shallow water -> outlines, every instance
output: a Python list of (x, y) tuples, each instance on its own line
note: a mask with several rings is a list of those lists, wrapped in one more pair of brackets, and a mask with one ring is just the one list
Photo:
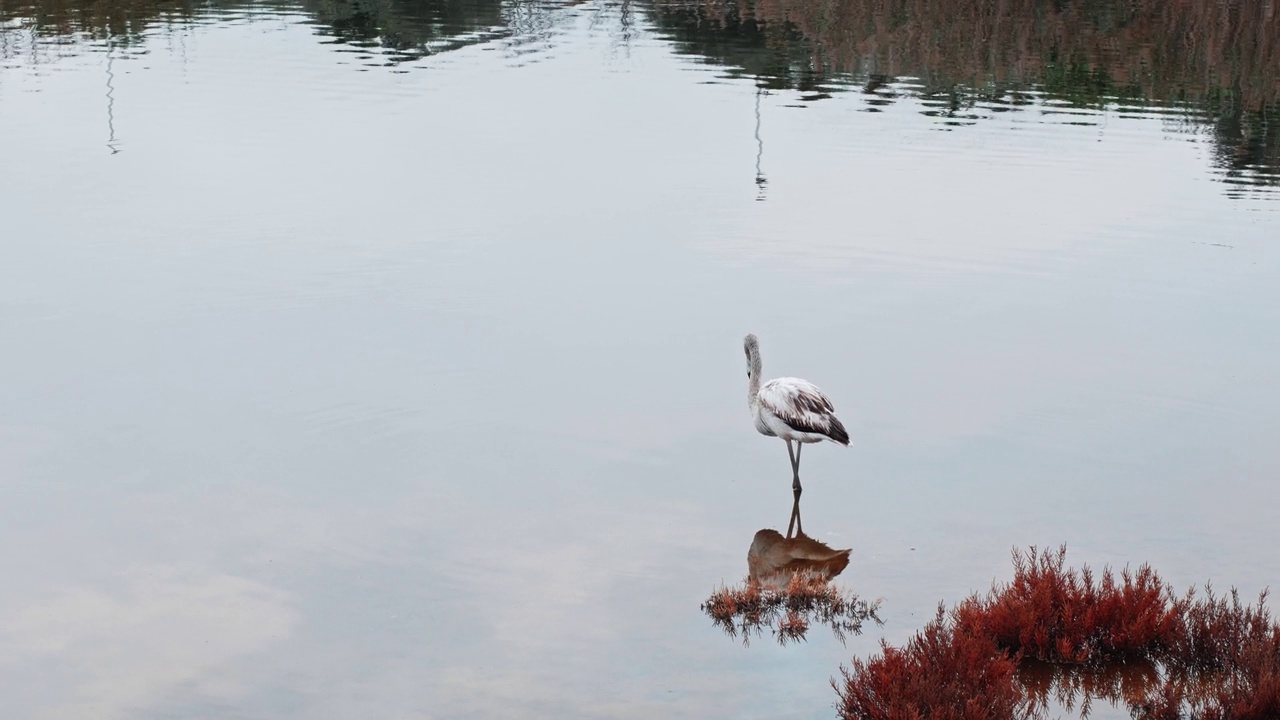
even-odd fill
[[(1071, 564), (1151, 564), (1178, 588), (1209, 581), (1251, 595), (1277, 581), (1280, 403), (1280, 227), (1272, 22), (1219, 68), (1189, 50), (1160, 56), (1161, 29), (1056, 40), (1094, 70), (1043, 62), (1039, 35), (977, 55), (955, 44), (923, 56), (886, 16), (814, 25), (797, 9), (792, 27), (721, 18), (700, 5), (455, 2), (57, 6), (0, 5), (0, 338), (0, 487), (0, 699), (3, 717), (831, 717), (838, 666), (909, 637), (937, 608), (1009, 576), (1012, 547), (1067, 545)], [(746, 412), (741, 340), (748, 330), (760, 335), (766, 376), (801, 375), (832, 396), (855, 444), (809, 447), (803, 458), (805, 532), (853, 555), (838, 582), (880, 605), (885, 623), (841, 644), (820, 627), (799, 645), (727, 639), (698, 608), (714, 588), (741, 581), (755, 532), (785, 528), (793, 500), (783, 443), (757, 435)], [(926, 14), (913, 21), (963, 38), (968, 26)], [(1147, 74), (1132, 72), (1133, 58), (1156, 57)]]

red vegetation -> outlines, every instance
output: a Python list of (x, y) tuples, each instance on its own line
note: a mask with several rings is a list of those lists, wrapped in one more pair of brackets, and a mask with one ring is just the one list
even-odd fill
[(1162, 653), (1180, 638), (1180, 618), (1171, 588), (1163, 582), (1149, 566), (1142, 565), (1135, 574), (1124, 569), (1119, 583), (1108, 568), (1096, 583), (1090, 569), (1065, 569), (1065, 549), (1037, 554), (1034, 546), (1025, 556), (1014, 551), (1015, 578), (1008, 586), (996, 587), (985, 597), (971, 597), (954, 609), (955, 623), (973, 633), (991, 636), (1002, 649), (1040, 660), (1080, 664), (1110, 662)]
[[(1265, 607), (1265, 592), (1255, 607), (1241, 603), (1236, 592), (1217, 598), (1209, 589), (1201, 599), (1192, 591), (1178, 598), (1149, 566), (1121, 573), (1119, 580), (1107, 569), (1096, 582), (1090, 570), (1065, 568), (1065, 548), (1037, 553), (1034, 547), (1025, 554), (1014, 551), (1014, 579), (982, 596), (971, 596), (948, 613), (942, 612), (901, 650), (884, 644), (882, 654), (864, 662), (856, 659), (837, 687), (842, 718), (929, 720), (1030, 717), (1045, 714), (1050, 684), (1057, 686), (1056, 698), (1070, 709), (1078, 696), (1083, 713), (1087, 714), (1091, 696), (1126, 705), (1132, 717), (1153, 720), (1259, 720), (1280, 718), (1280, 628)], [(1034, 661), (1049, 663), (1049, 672), (1016, 672)]]
[(1193, 591), (1178, 603), (1182, 625), (1178, 641), (1166, 659), (1168, 679), (1158, 693), (1153, 693), (1140, 704), (1141, 717), (1165, 720), (1200, 718), (1207, 720), (1273, 720), (1280, 717), (1280, 629), (1265, 606), (1265, 591), (1254, 606), (1243, 604), (1234, 590), (1228, 596), (1216, 597), (1208, 587), (1204, 598), (1197, 600)]
[(1024, 701), (1014, 682), (1016, 663), (998, 648), (990, 637), (968, 633), (949, 621), (940, 605), (936, 617), (901, 650), (882, 643), (882, 655), (864, 662), (856, 658), (849, 670), (841, 669), (845, 677), (843, 684), (832, 681), (841, 699), (840, 712), (843, 719), (892, 720), (999, 720), (1029, 716)]

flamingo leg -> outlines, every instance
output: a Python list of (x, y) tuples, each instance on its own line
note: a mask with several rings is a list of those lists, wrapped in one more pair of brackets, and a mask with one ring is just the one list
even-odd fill
[(795, 468), (793, 484), (793, 490), (797, 498), (802, 491), (799, 476), (799, 471), (801, 451), (803, 446), (803, 442), (797, 441), (795, 457)]
[(802, 443), (797, 442), (797, 446), (795, 452), (792, 451), (791, 440), (786, 439), (789, 457), (791, 461), (793, 472), (793, 492), (798, 496), (802, 491), (798, 472), (800, 455), (799, 454), (800, 447), (802, 447)]

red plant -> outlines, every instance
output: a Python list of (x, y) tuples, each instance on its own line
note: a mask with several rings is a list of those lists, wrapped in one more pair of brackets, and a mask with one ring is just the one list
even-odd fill
[(1177, 603), (1182, 633), (1165, 658), (1169, 679), (1158, 696), (1146, 698), (1141, 705), (1143, 716), (1162, 720), (1180, 720), (1193, 717), (1208, 720), (1273, 720), (1280, 717), (1280, 629), (1265, 606), (1266, 592), (1262, 592), (1256, 605), (1243, 605), (1234, 589), (1229, 596), (1217, 597), (1208, 586), (1204, 598), (1197, 600), (1193, 590)]
[(1264, 590), (1255, 607), (1241, 603), (1238, 593), (1233, 589), (1228, 596), (1216, 597), (1210, 586), (1206, 586), (1205, 597), (1197, 601), (1193, 588), (1177, 605), (1182, 621), (1183, 631), (1171, 653), (1171, 661), (1182, 668), (1205, 670), (1235, 670), (1240, 668), (1246, 657), (1256, 652), (1262, 655), (1280, 653), (1280, 631), (1265, 606), (1267, 594)]
[(939, 607), (937, 616), (901, 650), (882, 642), (882, 654), (865, 662), (855, 658), (850, 669), (842, 669), (843, 683), (832, 682), (840, 698), (840, 716), (847, 720), (998, 720), (1030, 717), (1029, 709), (1014, 683), (1016, 662), (1000, 650), (989, 636), (974, 634), (958, 628)]
[(1096, 583), (1091, 570), (1064, 568), (1066, 548), (1038, 553), (1033, 546), (1026, 554), (1013, 551), (1014, 580), (1006, 586), (996, 586), (985, 596), (972, 596), (955, 608), (957, 626), (992, 637), (999, 647), (1044, 661), (1089, 664), (1152, 656), (1177, 641), (1180, 624), (1171, 588), (1148, 566), (1142, 565), (1135, 574), (1124, 569), (1119, 583), (1108, 568)]
[[(1034, 547), (1024, 554), (1013, 551), (1014, 578), (1008, 585), (995, 585), (986, 595), (968, 597), (948, 615), (940, 605), (937, 617), (901, 649), (882, 643), (882, 653), (864, 662), (856, 659), (837, 688), (841, 717), (871, 720), (967, 720), (971, 718), (1033, 717), (1047, 710), (1047, 676), (1058, 688), (1059, 701), (1069, 708), (1077, 695), (1085, 713), (1091, 696), (1126, 704), (1132, 716), (1143, 720), (1272, 720), (1280, 717), (1280, 628), (1265, 607), (1266, 592), (1254, 606), (1242, 604), (1236, 591), (1219, 599), (1208, 587), (1202, 599), (1192, 591), (1180, 598), (1145, 564), (1134, 573), (1123, 571), (1118, 582), (1107, 568), (1097, 583), (1087, 567), (1078, 571), (1065, 567), (1065, 548), (1038, 553)], [(1068, 672), (1014, 674), (1020, 663), (1032, 657)]]

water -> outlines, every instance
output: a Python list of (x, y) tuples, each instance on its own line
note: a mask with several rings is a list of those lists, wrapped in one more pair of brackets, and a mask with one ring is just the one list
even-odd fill
[[(765, 7), (727, 14), (696, 4), (454, 2), (0, 5), (0, 338), (0, 565), (0, 694), (4, 717), (831, 717), (838, 666), (910, 637), (937, 608), (1009, 576), (1011, 548), (1067, 544), (1072, 564), (1152, 564), (1178, 588), (1208, 581), (1252, 595), (1280, 578), (1277, 545), (1280, 274), (1273, 19), (1208, 60), (1215, 44), (1169, 45), (1160, 26), (1097, 17), (1000, 24), (988, 47), (972, 42), (984, 19), (929, 15), (927, 3), (891, 3), (867, 16), (795, 4), (786, 27)], [(728, 639), (698, 608), (715, 588), (742, 581), (755, 532), (785, 529), (793, 500), (783, 443), (756, 435), (746, 411), (741, 341), (748, 330), (761, 336), (765, 376), (802, 375), (833, 397), (855, 445), (810, 447), (803, 459), (805, 532), (852, 557), (837, 583), (880, 605), (883, 623), (841, 643), (819, 626), (798, 644)], [(1127, 717), (1108, 705), (1092, 717)]]

